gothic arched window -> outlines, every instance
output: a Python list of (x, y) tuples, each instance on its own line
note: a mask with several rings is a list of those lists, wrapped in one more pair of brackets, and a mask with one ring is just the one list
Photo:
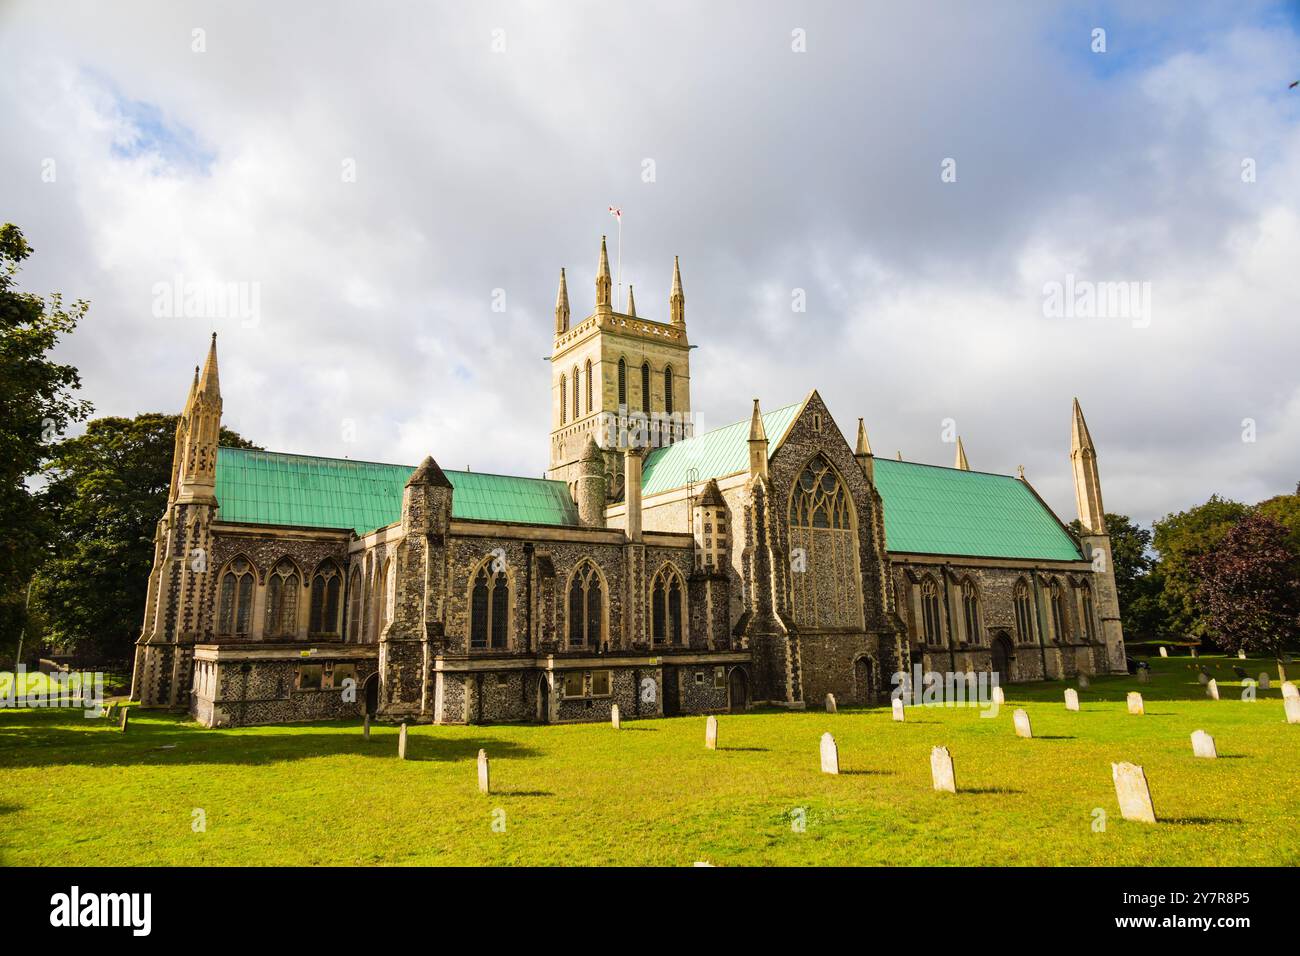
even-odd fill
[(576, 421), (580, 416), (579, 368), (575, 365), (572, 372), (573, 391), (572, 404), (573, 419)]
[(264, 632), (267, 637), (297, 637), (297, 616), (301, 581), (296, 565), (287, 558), (283, 558), (275, 565), (268, 578)]
[(594, 564), (585, 560), (573, 574), (570, 585), (568, 605), (569, 611), (568, 629), (570, 645), (599, 648), (601, 643), (603, 606), (603, 597), (601, 580)]
[(672, 566), (665, 566), (653, 578), (651, 592), (651, 630), (653, 643), (679, 645), (683, 643), (683, 587), (680, 574)]
[(324, 562), (316, 571), (312, 578), (309, 626), (309, 633), (331, 636), (337, 636), (339, 632), (339, 611), (342, 576), (334, 562)]
[(942, 640), (940, 607), (938, 595), (938, 590), (933, 578), (926, 576), (921, 583), (921, 603), (923, 634), (926, 642), (930, 644), (940, 644)]
[(1080, 587), (1080, 592), (1083, 627), (1085, 637), (1088, 642), (1094, 642), (1096, 635), (1094, 620), (1094, 603), (1090, 585), (1085, 581)]
[(671, 366), (667, 366), (664, 370), (664, 410), (667, 415), (673, 415), (673, 374)]
[(492, 571), (491, 566), (495, 559), (491, 559), (479, 568), (475, 576), (471, 595), (470, 632), (470, 646), (476, 648), (506, 648), (508, 641), (509, 609), (509, 582), (504, 570)]
[(796, 484), (792, 504), (791, 524), (797, 527), (846, 529), (850, 527), (846, 494), (835, 473), (821, 455), (812, 458), (801, 474)]
[(225, 635), (247, 635), (250, 630), (255, 575), (250, 563), (244, 557), (236, 557), (228, 566), (221, 579), (218, 621), (218, 633)]
[(1067, 621), (1064, 604), (1064, 596), (1059, 581), (1053, 579), (1050, 589), (1050, 602), (1055, 641), (1059, 642), (1067, 639)]
[(1031, 643), (1034, 639), (1034, 634), (1032, 608), (1028, 586), (1022, 578), (1014, 588), (1014, 601), (1017, 633), (1019, 641), (1023, 643)]
[(974, 584), (969, 578), (962, 583), (962, 597), (963, 617), (968, 641), (975, 644), (983, 644), (980, 625), (979, 602), (978, 592)]
[(861, 627), (863, 619), (857, 538), (852, 515), (852, 505), (845, 486), (826, 458), (819, 454), (810, 459), (794, 482), (789, 505), (789, 543), (792, 574), (790, 578), (795, 622), (803, 626), (833, 628)]
[(592, 362), (588, 359), (586, 363), (586, 376), (585, 380), (586, 388), (586, 411), (589, 415), (593, 409), (593, 385)]
[(651, 409), (651, 383), (650, 368), (647, 362), (642, 364), (641, 371), (641, 388), (642, 392), (641, 399), (642, 412), (648, 414)]
[(620, 407), (626, 407), (627, 401), (626, 363), (624, 359), (620, 358), (618, 364), (618, 403)]
[(560, 424), (565, 424), (567, 420), (567, 383), (566, 376), (561, 374), (559, 382)]
[(358, 644), (364, 640), (361, 629), (363, 597), (362, 590), (362, 579), (359, 567), (354, 567), (350, 577), (347, 595), (348, 609), (348, 618), (347, 639)]

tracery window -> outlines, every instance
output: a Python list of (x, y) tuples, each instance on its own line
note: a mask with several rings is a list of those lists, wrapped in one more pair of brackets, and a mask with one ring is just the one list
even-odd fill
[(269, 637), (297, 637), (297, 617), (301, 579), (297, 568), (291, 560), (284, 558), (277, 563), (268, 577), (264, 634)]
[(1067, 638), (1067, 621), (1064, 604), (1064, 596), (1059, 581), (1053, 580), (1050, 589), (1050, 602), (1055, 640), (1059, 642)]
[(354, 567), (350, 577), (347, 595), (348, 607), (348, 620), (347, 639), (358, 644), (364, 640), (361, 629), (363, 597), (362, 590), (362, 578), (359, 568)]
[(1093, 642), (1096, 637), (1094, 622), (1095, 609), (1090, 585), (1085, 581), (1080, 587), (1081, 596), (1083, 627), (1085, 637), (1088, 642)]
[(1014, 588), (1014, 601), (1017, 633), (1019, 641), (1023, 643), (1031, 643), (1034, 639), (1032, 608), (1028, 586), (1022, 578)]
[(503, 569), (493, 573), (491, 566), (495, 559), (491, 559), (480, 567), (475, 577), (471, 597), (470, 634), (470, 647), (501, 649), (507, 648), (509, 617), (509, 588), (508, 577)]
[(930, 644), (942, 644), (942, 639), (940, 605), (938, 595), (938, 590), (933, 578), (926, 576), (921, 583), (921, 602), (923, 633), (926, 642)]
[(247, 635), (250, 630), (255, 575), (251, 565), (244, 557), (236, 557), (228, 566), (221, 579), (218, 621), (218, 633), (225, 635)]
[(604, 604), (601, 580), (594, 564), (585, 560), (578, 568), (571, 579), (568, 602), (568, 629), (570, 645), (599, 648), (601, 641), (603, 608)]
[(980, 624), (979, 603), (978, 592), (974, 584), (969, 578), (962, 583), (962, 595), (963, 617), (968, 641), (974, 644), (983, 644)]
[(850, 499), (846, 487), (825, 457), (817, 454), (805, 466), (794, 483), (789, 506), (789, 535), (792, 606), (796, 623), (807, 627), (844, 628), (861, 627), (863, 618), (857, 538)]
[(652, 639), (655, 644), (666, 644), (679, 645), (683, 643), (683, 587), (680, 574), (670, 566), (664, 566), (653, 578), (651, 590), (651, 613)]
[(337, 636), (339, 632), (339, 611), (342, 576), (334, 562), (325, 562), (317, 569), (312, 579), (309, 625), (309, 633), (330, 636)]
[(792, 506), (791, 524), (797, 527), (847, 529), (849, 525), (847, 496), (836, 475), (822, 456), (817, 456), (807, 465), (797, 481)]

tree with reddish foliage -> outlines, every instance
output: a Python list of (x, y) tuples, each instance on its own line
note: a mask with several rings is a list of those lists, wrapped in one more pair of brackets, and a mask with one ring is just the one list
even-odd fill
[(1256, 511), (1235, 523), (1218, 545), (1195, 560), (1196, 595), (1204, 611), (1207, 629), (1215, 643), (1227, 650), (1270, 654), (1278, 661), (1279, 675), (1285, 681), (1283, 655), (1300, 644), (1300, 557), (1290, 543), (1287, 528), (1268, 515)]

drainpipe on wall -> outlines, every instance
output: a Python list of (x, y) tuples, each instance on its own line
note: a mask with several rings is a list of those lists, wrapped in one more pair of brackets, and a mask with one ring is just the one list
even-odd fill
[(1033, 581), (1034, 593), (1035, 616), (1037, 621), (1037, 627), (1042, 667), (1042, 679), (1047, 681), (1048, 677), (1044, 639), (1044, 621), (1039, 578), (1035, 571), (1031, 575)]
[(532, 585), (534, 544), (529, 542), (524, 544), (523, 549), (525, 556), (525, 595), (526, 603), (525, 610), (526, 616), (525, 639), (525, 651), (531, 652), (534, 646), (533, 635), (533, 608)]

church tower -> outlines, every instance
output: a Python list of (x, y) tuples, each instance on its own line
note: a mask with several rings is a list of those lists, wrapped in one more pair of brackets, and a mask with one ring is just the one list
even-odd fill
[(678, 262), (675, 257), (666, 322), (639, 316), (629, 286), (627, 303), (616, 302), (606, 242), (602, 236), (596, 280), (594, 310), (578, 323), (572, 323), (566, 274), (562, 269), (555, 311), (555, 336), (552, 355), (552, 426), (548, 478), (566, 481), (576, 495), (589, 442), (593, 440), (603, 455), (611, 500), (622, 499), (623, 450), (653, 448), (692, 436), (690, 393), (689, 350), (685, 322), (685, 299)]

